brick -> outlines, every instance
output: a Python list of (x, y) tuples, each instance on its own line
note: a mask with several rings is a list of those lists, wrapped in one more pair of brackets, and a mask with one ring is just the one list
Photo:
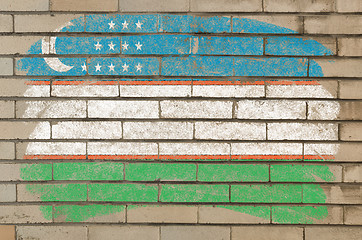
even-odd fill
[(271, 98), (337, 98), (337, 88), (338, 84), (337, 81), (330, 81), (319, 81), (320, 85), (266, 85), (266, 97)]
[(304, 32), (310, 34), (361, 34), (362, 32), (360, 27), (360, 23), (362, 20), (362, 16), (350, 15), (333, 15), (329, 16), (306, 16), (304, 22)]
[(23, 79), (14, 79), (8, 78), (10, 79), (0, 79), (0, 85), (2, 86), (0, 90), (0, 96), (5, 97), (13, 97), (17, 96), (20, 97), (24, 96), (29, 97), (49, 97), (50, 95), (50, 86), (44, 85), (28, 85), (30, 81)]
[(191, 86), (169, 86), (165, 85), (147, 86), (141, 86), (121, 85), (120, 88), (120, 96), (123, 97), (190, 97), (191, 95)]
[(101, 12), (110, 11), (117, 11), (118, 9), (118, 0), (108, 0), (100, 2), (96, 0), (81, 0), (74, 3), (74, 1), (68, 0), (50, 0), (50, 10), (53, 11), (97, 11)]
[(231, 146), (231, 155), (302, 155), (303, 149), (303, 145), (299, 143), (273, 143), (269, 142), (267, 143), (232, 143)]
[(229, 155), (230, 153), (230, 148), (228, 144), (224, 143), (159, 143), (159, 151), (160, 155)]
[(0, 128), (4, 130), (0, 133), (0, 139), (50, 139), (50, 123), (48, 122), (8, 122), (2, 121), (4, 122), (0, 122)]
[(362, 182), (362, 166), (360, 165), (348, 165), (344, 166), (344, 182)]
[(345, 204), (362, 204), (362, 187), (358, 185), (311, 185), (303, 184), (303, 203), (322, 203)]
[(232, 236), (231, 240), (237, 240), (241, 239), (246, 240), (252, 240), (256, 239), (261, 240), (303, 240), (303, 228), (299, 227), (295, 227), (273, 226), (239, 226), (231, 228)]
[(154, 163), (137, 163), (135, 164), (127, 164), (125, 174), (126, 180), (133, 181), (196, 181), (196, 164), (176, 164)]
[(362, 111), (359, 110), (362, 108), (362, 102), (354, 101), (349, 101), (347, 102), (340, 102), (340, 110), (338, 119), (343, 120), (362, 120)]
[(126, 205), (105, 205), (93, 204), (91, 205), (60, 205), (54, 207), (54, 222), (60, 223), (63, 222), (73, 222), (102, 223), (124, 223), (125, 219)]
[(301, 2), (300, 1), (290, 0), (266, 0), (264, 3), (264, 11), (267, 12), (333, 12), (334, 10), (334, 0), (309, 0)]
[(230, 193), (231, 195), (231, 202), (248, 203), (301, 203), (302, 199), (302, 186), (297, 184), (285, 184), (263, 185), (231, 185)]
[(124, 136), (125, 139), (193, 139), (193, 124), (186, 122), (125, 122), (124, 124), (123, 122)]
[(52, 85), (51, 91), (51, 95), (53, 96), (60, 97), (115, 97), (119, 96), (118, 87), (119, 86), (113, 85), (109, 86), (99, 85), (86, 85), (88, 86), (82, 85), (78, 86), (78, 85), (74, 86), (70, 85)]
[(158, 101), (114, 101), (108, 100), (110, 101), (100, 100), (92, 100), (88, 102), (88, 116), (91, 118), (158, 118), (159, 114)]
[(138, 226), (134, 225), (130, 226), (116, 226), (94, 225), (89, 227), (89, 240), (102, 240), (106, 237), (109, 240), (115, 240), (122, 239), (127, 240), (138, 239), (159, 240), (159, 227), (155, 226)]
[(199, 206), (199, 222), (201, 223), (212, 224), (216, 223), (221, 224), (228, 224), (232, 223), (239, 224), (259, 224), (270, 223), (270, 207), (264, 206), (225, 206), (218, 205), (214, 206)]
[(0, 58), (0, 75), (6, 75), (4, 76), (13, 75), (13, 59), (9, 58)]
[(3, 240), (14, 240), (16, 236), (15, 231), (15, 226), (9, 225), (0, 225), (0, 232), (2, 239)]
[(160, 197), (160, 202), (185, 202), (189, 203), (200, 202), (229, 202), (229, 185), (192, 185), (186, 184), (180, 185), (182, 184), (173, 185), (169, 184), (160, 186), (161, 190)]
[(86, 118), (86, 102), (77, 100), (70, 100), (68, 101), (18, 101), (16, 105), (16, 116), (19, 118)]
[(332, 227), (306, 227), (305, 230), (305, 239), (308, 240), (336, 240), (345, 238), (351, 240), (356, 240), (361, 239), (362, 235), (362, 231), (360, 227), (353, 227), (334, 226)]
[[(259, 33), (263, 34), (267, 33), (276, 34), (292, 34), (299, 33), (303, 32), (302, 22), (302, 18), (297, 16), (283, 15), (273, 15), (259, 16), (255, 15), (253, 16), (247, 16), (239, 17), (233, 16), (233, 32), (238, 33)], [(274, 24), (276, 26), (270, 26)]]
[(195, 82), (194, 82), (192, 94), (195, 97), (211, 97), (234, 98), (243, 98), (247, 97), (256, 98), (264, 97), (265, 95), (265, 90), (264, 86), (260, 86), (254, 85), (255, 86), (241, 85), (234, 86), (206, 85), (195, 85)]
[(156, 143), (148, 143), (140, 142), (142, 143), (132, 142), (116, 143), (98, 142), (100, 143), (95, 142), (91, 142), (89, 143), (88, 144), (87, 150), (88, 155), (158, 155), (158, 147)]
[[(341, 56), (362, 56), (362, 39), (360, 38), (339, 38), (338, 41), (338, 55)], [(361, 5), (361, 10), (362, 8), (362, 3)]]
[(86, 155), (86, 143), (68, 142), (32, 142), (28, 143), (21, 143), (17, 144), (17, 159), (21, 159), (26, 155), (62, 155), (60, 156), (68, 155)]
[(267, 128), (268, 128), (267, 132), (269, 140), (326, 140), (338, 140), (338, 124), (316, 123), (268, 123)]
[(86, 184), (19, 184), (17, 187), (17, 194), (19, 202), (26, 202), (31, 201), (29, 202), (38, 201), (46, 202), (61, 201), (87, 201), (87, 188)]
[(119, 0), (119, 7), (121, 12), (187, 12), (189, 9), (189, 1), (185, 0), (161, 0), (163, 1), (155, 0), (137, 0), (133, 1), (129, 0)]
[(339, 102), (333, 101), (309, 101), (307, 102), (308, 110), (308, 114), (307, 119), (314, 120), (334, 120), (338, 118), (338, 115), (340, 110), (340, 106)]
[(360, 1), (358, 0), (336, 0), (336, 8), (337, 12), (349, 12), (353, 13), (362, 12), (362, 5)]
[(0, 184), (0, 202), (15, 202), (16, 200), (16, 185), (14, 184)]
[[(272, 222), (279, 224), (343, 224), (343, 208), (338, 206), (335, 207), (333, 206), (278, 206), (272, 206)], [(293, 216), (291, 217), (286, 217), (286, 215)], [(326, 212), (328, 216), (324, 216)]]
[(346, 80), (342, 80), (344, 81), (340, 81), (339, 88), (339, 97), (342, 99), (362, 99), (362, 82), (358, 81)]
[(15, 106), (15, 102), (13, 101), (0, 101), (0, 118), (14, 118), (15, 116), (15, 110), (14, 112)]
[(0, 158), (6, 160), (8, 160), (15, 159), (15, 144), (11, 142), (0, 142)]
[(88, 188), (88, 195), (89, 201), (115, 201), (120, 202), (118, 201), (133, 202), (157, 202), (158, 196), (158, 186), (154, 185), (144, 184), (91, 184)]
[[(67, 26), (61, 31), (78, 32), (84, 32), (84, 20), (82, 15), (60, 14), (53, 15), (14, 15), (14, 22), (15, 32), (52, 32), (61, 29), (65, 25)], [(75, 19), (79, 19), (76, 21), (72, 21), (73, 25), (68, 26), (70, 22)]]
[(13, 17), (10, 15), (6, 15), (0, 14), (0, 32), (12, 32), (13, 30)]
[(190, 11), (195, 12), (261, 12), (262, 10), (262, 3), (260, 0), (256, 0), (246, 1), (247, 0), (235, 1), (226, 0), (220, 1), (214, 0), (210, 1), (204, 0), (191, 0), (190, 5)]
[(306, 104), (304, 101), (270, 100), (244, 100), (238, 102), (237, 109), (237, 118), (242, 119), (306, 119)]
[[(44, 206), (34, 205), (5, 205), (0, 207), (1, 212), (0, 210), (1, 223), (48, 223), (52, 222), (51, 215), (49, 216), (44, 216), (43, 211), (42, 210), (43, 210), (47, 212), (51, 213), (52, 209), (52, 206), (48, 206), (42, 205)], [(41, 210), (41, 206), (43, 209)]]
[(198, 210), (196, 206), (169, 205), (129, 205), (127, 209), (127, 222), (130, 223), (197, 223), (197, 212)]
[(214, 182), (230, 182), (228, 181), (235, 182), (265, 182), (269, 181), (269, 166), (260, 164), (254, 165), (246, 164), (248, 165), (232, 164), (198, 164), (198, 181)]
[(20, 0), (3, 0), (2, 2), (1, 11), (48, 11), (49, 9), (49, 0), (33, 0), (25, 2)]
[[(338, 144), (304, 144), (304, 154), (309, 155), (333, 155), (334, 157), (334, 161), (355, 162), (361, 161), (362, 159), (361, 153), (362, 154), (361, 144), (357, 143), (340, 143)], [(322, 159), (322, 161), (326, 161), (324, 160)]]
[(274, 55), (279, 56), (277, 55), (308, 56), (327, 56), (336, 54), (336, 39), (332, 38), (310, 38), (288, 37), (266, 37), (265, 54), (268, 55)]
[(72, 121), (68, 122), (58, 122), (52, 124), (52, 138), (55, 139), (122, 139), (122, 127), (120, 122), (114, 122), (106, 121), (98, 122), (100, 121), (94, 122), (83, 122)]
[(228, 122), (195, 122), (195, 139), (215, 139), (230, 140), (228, 139), (235, 140), (266, 140), (266, 125), (263, 123), (250, 123)]
[(87, 226), (17, 226), (17, 235), (18, 239), (32, 239), (45, 240), (50, 239), (55, 240), (72, 239), (87, 240)]
[(362, 141), (362, 124), (360, 123), (343, 123), (341, 124), (340, 125), (340, 140), (345, 141)]
[(270, 176), (272, 182), (342, 182), (342, 167), (333, 165), (329, 166), (323, 165), (297, 165), (293, 164), (293, 165), (286, 164), (284, 165), (270, 165)]
[[(346, 224), (355, 225), (362, 225), (362, 220), (360, 216), (361, 216), (362, 212), (362, 207), (360, 206), (345, 206), (345, 219), (344, 223)], [(362, 235), (362, 232), (361, 233)]]
[(187, 239), (191, 240), (206, 239), (213, 240), (226, 239), (230, 239), (230, 227), (210, 226), (161, 226), (161, 240), (178, 240)]
[(19, 181), (23, 180), (30, 181), (37, 181), (52, 180), (52, 168), (51, 164), (0, 164), (1, 168), (1, 174), (0, 181)]
[(122, 163), (101, 162), (103, 163), (53, 163), (53, 176), (54, 180), (123, 180), (123, 171), (124, 167)]
[(309, 71), (309, 76), (314, 77), (362, 77), (362, 71), (359, 67), (362, 63), (362, 59), (332, 59), (334, 60), (328, 59), (315, 59), (311, 61)]
[(228, 101), (161, 101), (161, 117), (164, 118), (232, 118), (232, 102)]
[(2, 43), (0, 47), (0, 53), (3, 54), (27, 54), (29, 49), (34, 43), (35, 42), (42, 39), (41, 37), (29, 36), (0, 36), (0, 40)]

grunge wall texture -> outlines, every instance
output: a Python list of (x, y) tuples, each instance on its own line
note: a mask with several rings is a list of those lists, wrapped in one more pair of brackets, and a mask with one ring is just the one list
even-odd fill
[(111, 0), (26, 0), (0, 0), (0, 240), (24, 239), (153, 239), (161, 240), (176, 239), (278, 239), (299, 240), (362, 239), (362, 57), (362, 2), (358, 0)]

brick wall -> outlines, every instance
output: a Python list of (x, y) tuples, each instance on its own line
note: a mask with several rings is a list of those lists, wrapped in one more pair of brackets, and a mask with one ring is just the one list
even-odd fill
[(90, 239), (155, 239), (159, 240), (178, 239), (278, 239), (299, 240), (362, 239), (362, 57), (362, 0), (165, 0), (0, 0), (0, 240), (24, 239)]

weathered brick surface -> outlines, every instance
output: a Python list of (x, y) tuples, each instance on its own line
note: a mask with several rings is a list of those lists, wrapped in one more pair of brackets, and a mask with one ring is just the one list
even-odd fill
[(187, 12), (189, 9), (189, 1), (185, 0), (161, 0), (163, 1), (157, 0), (119, 0), (119, 10), (122, 12)]
[(119, 10), (118, 9), (118, 0), (106, 0), (101, 2), (96, 0), (80, 0), (76, 2), (69, 0), (50, 0), (50, 10), (53, 11), (105, 11), (103, 12), (112, 11), (110, 12)]
[(361, 91), (361, 4), (359, 0), (221, 0), (132, 0), (43, 0), (15, 1), (3, 0), (0, 5), (0, 193), (0, 225), (0, 239), (37, 240), (77, 239), (84, 240), (111, 239), (196, 239), (289, 239), (293, 240), (334, 239), (361, 239), (362, 172)]
[(52, 239), (56, 240), (67, 239), (72, 239), (87, 240), (87, 228), (83, 226), (21, 226), (17, 228), (17, 235), (18, 239), (37, 239), (41, 240)]
[(334, 240), (346, 238), (353, 240), (361, 239), (362, 235), (362, 231), (361, 227), (307, 227), (305, 230), (305, 239), (308, 240), (314, 240), (318, 239), (323, 240)]
[(334, 10), (334, 4), (335, 4), (334, 0), (316, 0), (318, 1), (312, 0), (303, 1), (289, 0), (265, 0), (264, 3), (264, 10), (267, 12), (333, 12)]
[(214, 0), (210, 1), (204, 0), (191, 0), (190, 3), (190, 10), (194, 12), (261, 12), (262, 10), (262, 1), (260, 0), (244, 0), (238, 1), (226, 0), (220, 1)]
[(1, 238), (4, 240), (14, 240), (16, 235), (15, 234), (15, 226), (11, 225), (0, 225), (0, 230)]

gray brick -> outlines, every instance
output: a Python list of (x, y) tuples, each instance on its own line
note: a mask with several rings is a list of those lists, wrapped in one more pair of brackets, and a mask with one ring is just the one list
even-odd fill
[(0, 14), (0, 32), (12, 32), (13, 30), (13, 17), (10, 15), (4, 15)]
[(343, 239), (354, 240), (358, 240), (362, 239), (362, 229), (361, 227), (357, 227), (353, 228), (353, 227), (334, 226), (332, 227), (306, 227), (305, 232), (305, 240), (338, 240)]
[(50, 239), (55, 240), (73, 239), (82, 240), (87, 240), (87, 226), (18, 226), (17, 229), (17, 233), (18, 239), (27, 239), (48, 240)]
[(230, 239), (230, 227), (208, 226), (161, 226), (161, 240), (182, 240), (186, 239), (191, 240), (197, 240), (204, 239), (213, 240)]
[(15, 202), (16, 200), (16, 185), (14, 184), (0, 184), (0, 202)]
[(189, 9), (189, 0), (119, 0), (119, 7), (121, 12), (187, 12)]
[(262, 0), (237, 0), (239, 1), (231, 0), (191, 0), (190, 3), (190, 10), (194, 12), (261, 12), (262, 10)]
[(48, 11), (49, 9), (49, 0), (25, 0), (27, 1), (21, 0), (1, 0), (1, 4), (0, 9), (2, 11)]
[(264, 0), (264, 10), (267, 12), (333, 12), (334, 10), (334, 0), (305, 0), (301, 1), (295, 0)]
[(13, 75), (13, 59), (11, 58), (0, 58), (0, 75), (4, 75), (8, 76), (9, 75)]

